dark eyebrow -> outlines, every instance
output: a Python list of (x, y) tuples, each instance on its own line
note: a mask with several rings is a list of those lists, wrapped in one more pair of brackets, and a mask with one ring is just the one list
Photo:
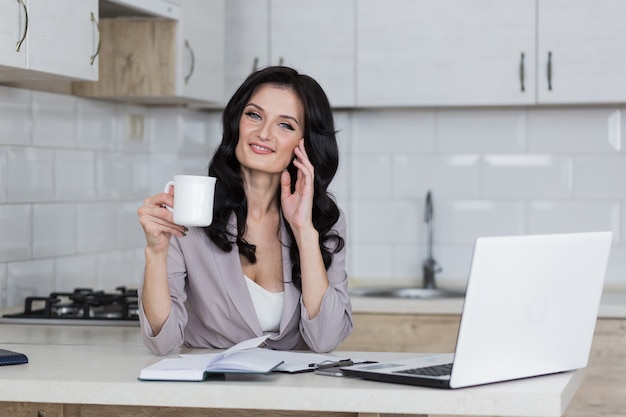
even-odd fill
[[(280, 115), (279, 117), (288, 119), (293, 120), (296, 125), (301, 126), (296, 118), (296, 117), (288, 115)], [(246, 107), (250, 106), (254, 107), (259, 110), (261, 111), (265, 110), (262, 107), (252, 102), (251, 102), (247, 104)]]

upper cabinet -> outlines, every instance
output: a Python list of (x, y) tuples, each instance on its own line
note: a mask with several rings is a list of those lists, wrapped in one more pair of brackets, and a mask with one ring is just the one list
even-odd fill
[(112, 99), (144, 104), (186, 104), (204, 107), (218, 104), (223, 97), (224, 21), (224, 0), (175, 0), (176, 4), (157, 0), (152, 1), (168, 4), (173, 10), (171, 18), (158, 18), (141, 16), (101, 18), (100, 27), (102, 38), (102, 45), (100, 53), (100, 74), (98, 82), (82, 82), (73, 84), (72, 93), (77, 95)]
[(181, 96), (189, 99), (206, 103), (220, 103), (223, 96), (224, 72), (224, 43), (225, 21), (225, 5), (224, 0), (178, 0), (182, 6), (182, 35), (179, 32), (177, 68), (177, 84), (181, 86)]
[(225, 74), (224, 102), (227, 102), (245, 78), (258, 68), (270, 65), (269, 59), (269, 0), (228, 0), (226, 4), (225, 59), (224, 64), (226, 69)]
[(355, 65), (355, 0), (228, 0), (226, 6), (226, 46), (225, 57), (226, 77), (225, 100), (229, 98), (235, 90), (252, 71), (270, 65), (284, 65), (292, 67), (302, 73), (312, 76), (324, 89), (333, 107), (352, 107), (355, 103), (354, 85)]
[(626, 3), (622, 0), (522, 0), (511, 2), (488, 0), (357, 0), (356, 106), (444, 106), (621, 103), (626, 102), (626, 49), (623, 44), (626, 37)]
[(626, 39), (626, 1), (620, 0), (538, 0), (538, 73), (537, 102), (542, 103), (609, 103), (626, 102), (626, 47), (624, 43)]
[(535, 1), (451, 0), (390, 0), (383, 2), (376, 0), (357, 0), (357, 6), (356, 101), (358, 106), (410, 106), (528, 104), (535, 102)]
[(53, 2), (37, 0), (0, 0), (0, 82), (9, 82), (31, 80), (98, 80), (98, 49), (100, 38), (98, 27), (99, 12), (97, 0), (57, 0)]

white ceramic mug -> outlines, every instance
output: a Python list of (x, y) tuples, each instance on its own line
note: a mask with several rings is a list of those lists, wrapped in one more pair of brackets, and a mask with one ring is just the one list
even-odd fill
[(166, 208), (173, 212), (173, 219), (175, 224), (187, 226), (197, 226), (202, 227), (210, 225), (212, 221), (213, 212), (214, 194), (216, 178), (205, 176), (183, 175), (175, 175), (173, 181), (169, 181), (165, 187), (165, 192), (169, 193), (170, 188), (174, 185), (174, 208), (166, 206)]

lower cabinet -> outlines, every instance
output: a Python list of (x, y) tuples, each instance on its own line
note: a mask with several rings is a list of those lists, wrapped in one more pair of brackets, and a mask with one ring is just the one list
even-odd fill
[(248, 417), (252, 416), (257, 417), (359, 417), (358, 413), (326, 412), (308, 412), (269, 410), (246, 410), (189, 408), (185, 407), (147, 407), (133, 406), (70, 404), (0, 402), (0, 417), (125, 417), (176, 417), (180, 416), (187, 417)]
[[(376, 314), (354, 313), (353, 317), (355, 326), (352, 334), (339, 346), (338, 350), (350, 351), (453, 352), (461, 316), (449, 315)], [(626, 397), (623, 390), (626, 385), (626, 319), (599, 319), (597, 323), (589, 363), (586, 369), (584, 381), (567, 409), (565, 417), (623, 416), (626, 409)]]
[(64, 405), (56, 403), (41, 403), (19, 402), (0, 402), (0, 417), (66, 417), (69, 415), (64, 413)]

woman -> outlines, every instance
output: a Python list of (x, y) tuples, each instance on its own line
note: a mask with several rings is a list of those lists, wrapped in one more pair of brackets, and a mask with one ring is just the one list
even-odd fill
[(171, 212), (162, 206), (173, 206), (173, 193), (161, 193), (147, 198), (138, 213), (147, 241), (145, 250), (146, 270), (139, 289), (140, 321), (145, 344), (156, 354), (166, 354), (179, 346), (227, 348), (241, 341), (269, 333), (267, 345), (275, 350), (308, 349), (319, 353), (334, 350), (352, 331), (351, 305), (347, 292), (345, 257), (346, 220), (326, 189), (337, 171), (338, 153), (332, 112), (326, 96), (316, 81), (287, 67), (268, 67), (250, 75), (235, 93), (223, 111), (223, 138), (209, 165), (209, 175), (217, 177), (213, 223), (205, 228), (187, 228), (173, 223)]

